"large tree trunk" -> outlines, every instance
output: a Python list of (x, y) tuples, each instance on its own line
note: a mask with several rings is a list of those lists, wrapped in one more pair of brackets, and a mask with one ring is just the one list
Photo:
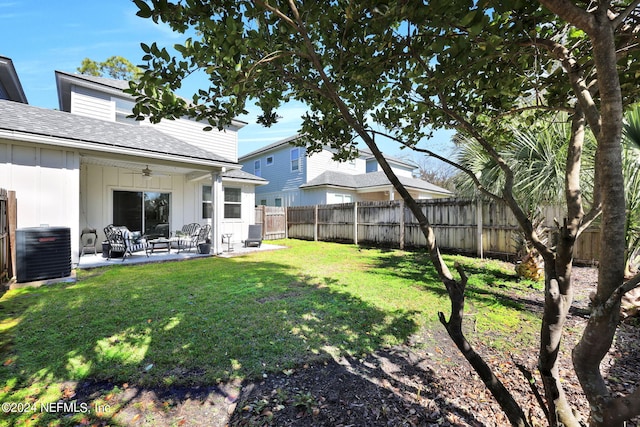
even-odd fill
[(584, 142), (585, 119), (581, 109), (578, 105), (572, 118), (571, 137), (567, 154), (565, 173), (565, 198), (567, 205), (567, 219), (558, 232), (556, 252), (552, 256), (547, 253), (545, 261), (545, 304), (541, 331), (538, 367), (542, 378), (549, 409), (549, 422), (551, 426), (561, 425), (572, 426), (579, 425), (566, 398), (559, 376), (558, 359), (564, 324), (573, 299), (573, 292), (571, 277), (574, 247), (584, 215), (580, 185), (581, 154)]
[[(573, 291), (571, 283), (571, 268), (573, 239), (566, 242), (570, 246), (562, 250), (562, 256), (558, 255), (553, 259), (545, 260), (545, 298), (543, 318), (541, 327), (538, 366), (544, 387), (549, 413), (549, 425), (554, 426), (560, 425), (577, 427), (580, 425), (573, 413), (572, 409), (567, 400), (562, 385), (559, 370), (559, 353), (564, 326), (573, 297)], [(568, 235), (563, 229), (562, 234)]]
[(601, 132), (597, 135), (598, 145), (596, 165), (600, 173), (603, 209), (601, 230), (599, 275), (598, 284), (593, 310), (582, 338), (574, 350), (573, 357), (575, 370), (584, 391), (591, 406), (590, 426), (622, 426), (623, 420), (628, 418), (629, 410), (622, 411), (610, 394), (600, 371), (600, 363), (609, 350), (618, 325), (620, 300), (608, 305), (607, 302), (624, 280), (625, 252), (625, 241), (624, 228), (626, 217), (621, 153), (622, 99), (616, 64), (615, 47), (613, 29), (605, 13), (603, 12), (597, 15), (598, 20), (588, 33), (592, 41), (601, 99)]
[[(601, 200), (602, 214), (598, 286), (591, 315), (580, 341), (573, 351), (573, 360), (575, 371), (591, 407), (589, 422), (591, 426), (622, 426), (624, 421), (640, 413), (640, 388), (626, 396), (616, 398), (609, 391), (600, 370), (600, 364), (610, 348), (618, 325), (621, 290), (623, 286), (625, 257), (625, 202), (621, 155), (622, 97), (617, 67), (616, 47), (614, 34), (615, 26), (620, 24), (626, 13), (637, 7), (637, 2), (630, 4), (622, 15), (614, 19), (609, 10), (610, 1), (598, 2), (592, 10), (586, 11), (576, 6), (573, 2), (562, 0), (539, 0), (548, 8), (572, 24), (586, 32), (590, 38), (597, 77), (599, 103), (595, 103), (590, 97), (588, 91), (575, 90), (580, 105), (597, 139), (595, 197)], [(578, 86), (579, 81), (573, 80), (574, 87)]]

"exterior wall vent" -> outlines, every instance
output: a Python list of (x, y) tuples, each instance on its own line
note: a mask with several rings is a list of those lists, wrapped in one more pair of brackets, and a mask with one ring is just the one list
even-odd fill
[(71, 275), (71, 251), (70, 228), (66, 227), (35, 227), (31, 228), (16, 229), (16, 242), (17, 270), (16, 279), (18, 283), (40, 280), (67, 277)]

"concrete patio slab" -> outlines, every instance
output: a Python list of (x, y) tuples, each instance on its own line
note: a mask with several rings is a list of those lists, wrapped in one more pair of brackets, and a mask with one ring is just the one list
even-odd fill
[[(168, 262), (210, 257), (215, 254), (198, 254), (196, 250), (190, 251), (182, 251), (178, 254), (177, 250), (172, 250), (169, 254), (165, 251), (150, 253), (148, 257), (142, 252), (135, 253), (125, 258), (124, 261), (120, 258), (114, 258), (108, 259), (103, 257), (101, 253), (84, 255), (80, 259), (78, 264), (73, 268), (86, 269), (115, 265), (125, 265), (144, 264), (158, 262)], [(244, 247), (241, 243), (231, 244), (231, 251), (228, 251), (228, 247), (226, 243), (223, 245), (225, 250), (216, 256), (223, 257), (228, 257), (239, 256), (257, 252), (284, 249), (287, 247), (264, 243), (259, 247)]]

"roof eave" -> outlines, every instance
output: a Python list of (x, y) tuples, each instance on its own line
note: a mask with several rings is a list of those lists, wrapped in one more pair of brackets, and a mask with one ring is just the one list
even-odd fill
[(316, 188), (336, 188), (343, 189), (356, 190), (358, 189), (352, 186), (335, 184), (324, 183), (322, 184), (314, 184), (310, 185), (306, 184), (301, 185), (299, 188), (303, 189)]
[(135, 156), (158, 160), (177, 161), (190, 164), (217, 168), (240, 169), (240, 165), (236, 163), (210, 159), (180, 155), (149, 150), (141, 150), (132, 148), (116, 146), (109, 144), (99, 143), (80, 140), (71, 140), (60, 137), (28, 133), (12, 130), (0, 129), (0, 139), (6, 139), (16, 141), (35, 143), (75, 149), (79, 151), (92, 152), (107, 154)]
[(234, 177), (226, 177), (222, 176), (222, 181), (225, 182), (233, 182), (249, 184), (260, 185), (265, 185), (269, 183), (269, 181), (263, 180), (257, 180), (248, 178)]
[(301, 136), (297, 133), (296, 135), (289, 137), (266, 146), (259, 149), (251, 152), (239, 157), (238, 161), (244, 161), (261, 154), (279, 149), (282, 145), (291, 145), (290, 143)]

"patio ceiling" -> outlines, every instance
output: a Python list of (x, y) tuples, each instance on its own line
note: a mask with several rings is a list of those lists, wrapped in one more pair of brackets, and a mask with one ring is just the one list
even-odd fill
[(155, 173), (166, 175), (176, 175), (199, 176), (208, 174), (213, 170), (209, 169), (193, 167), (193, 165), (186, 165), (168, 164), (165, 162), (159, 162), (153, 159), (146, 159), (142, 158), (134, 160), (113, 158), (109, 157), (82, 156), (82, 164), (88, 164), (109, 167), (113, 167), (125, 169), (135, 172), (140, 172), (147, 167)]

